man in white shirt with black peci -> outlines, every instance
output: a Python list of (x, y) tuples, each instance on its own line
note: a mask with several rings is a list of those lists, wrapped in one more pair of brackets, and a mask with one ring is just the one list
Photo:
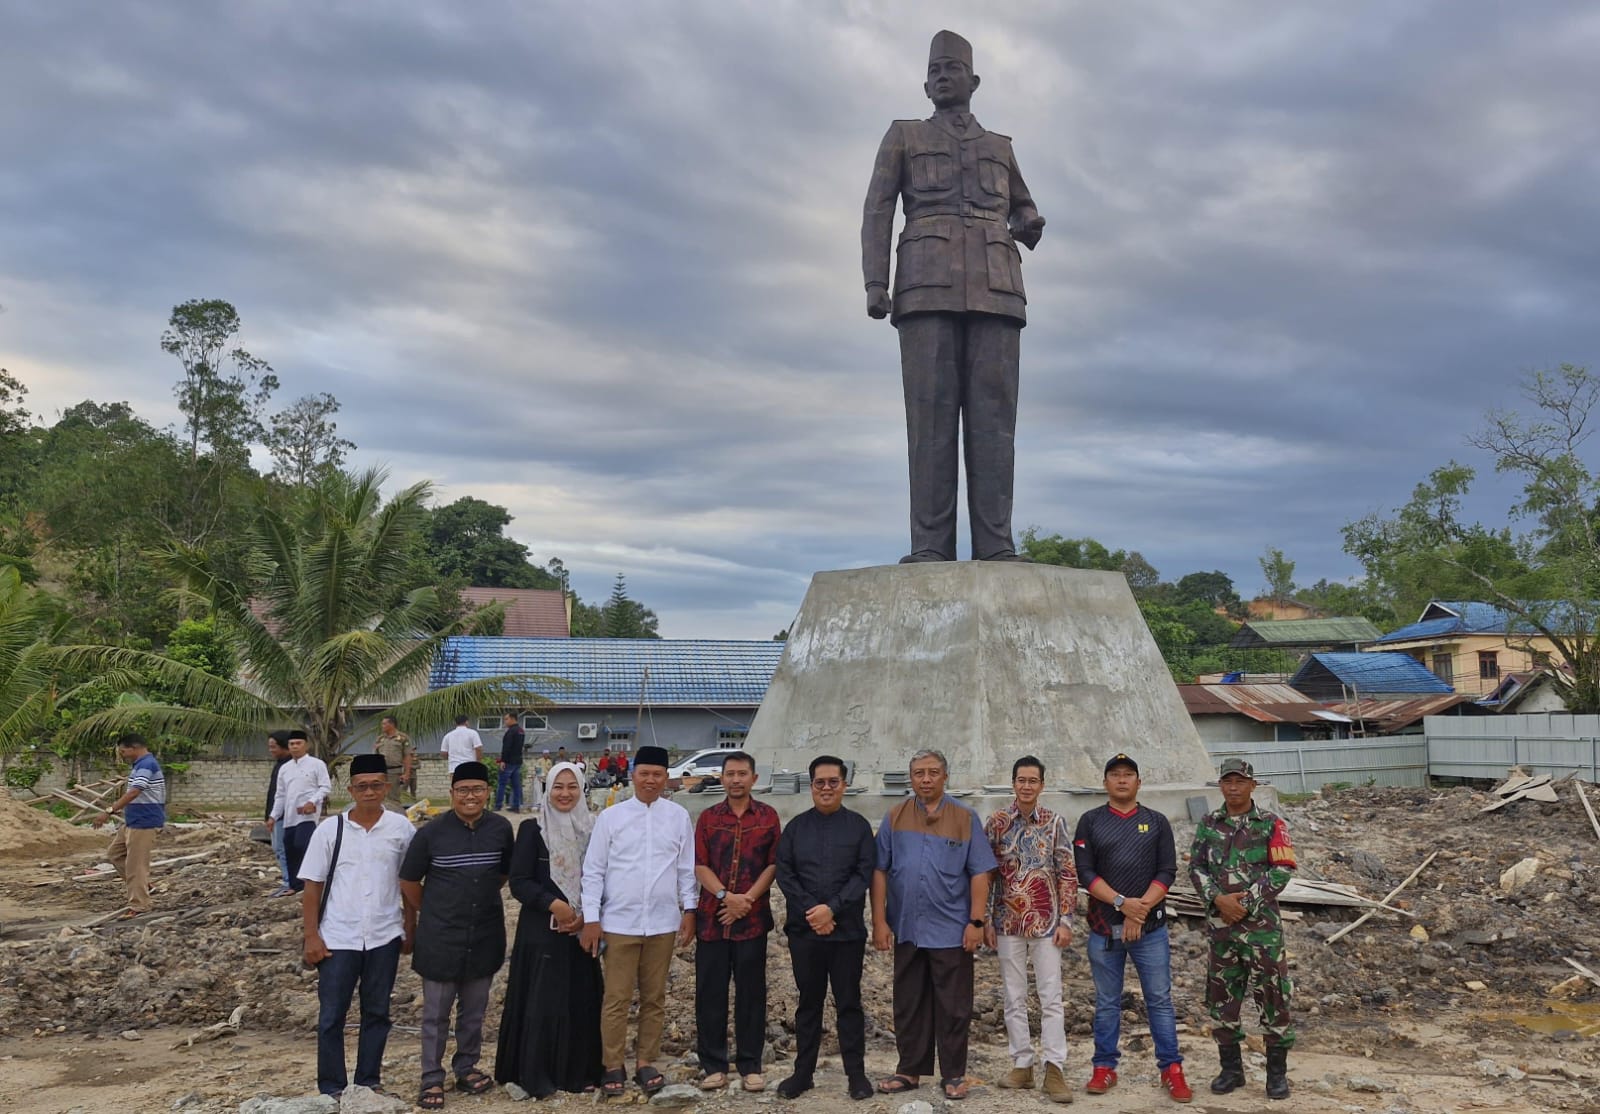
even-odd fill
[(622, 1095), (626, 1086), (625, 1053), (629, 1007), (636, 987), (640, 999), (634, 1080), (650, 1096), (666, 1085), (662, 1073), (654, 1066), (661, 1054), (667, 975), (675, 944), (685, 947), (694, 937), (699, 884), (695, 876), (694, 830), (687, 810), (662, 796), (667, 782), (668, 754), (661, 746), (646, 746), (639, 748), (633, 767), (634, 796), (603, 810), (597, 819), (584, 860), (581, 906), (598, 914), (583, 927), (579, 943), (596, 956), (605, 945), (604, 990), (601, 1025), (603, 1067), (602, 1090), (606, 1098)]
[(305, 885), (299, 873), (306, 850), (331, 790), (331, 782), (326, 764), (319, 758), (309, 753), (309, 741), (305, 729), (294, 729), (289, 732), (288, 747), (292, 758), (279, 769), (278, 786), (268, 827), (280, 824), (284, 827), (283, 840), (292, 890), (302, 892)]
[(360, 1022), (354, 1083), (376, 1089), (381, 1083), (382, 1060), (390, 1027), (390, 1000), (401, 954), (410, 952), (415, 919), (404, 911), (397, 874), (415, 831), (403, 814), (386, 810), (383, 805), (389, 784), (386, 759), (379, 755), (360, 755), (352, 760), (349, 785), (354, 803), (344, 814), (324, 820), (313, 833), (300, 868), (303, 881), (304, 961), (318, 971), (317, 1084), (320, 1093), (337, 1096), (348, 1086), (344, 1034), (347, 1012), (358, 985), (360, 992)]

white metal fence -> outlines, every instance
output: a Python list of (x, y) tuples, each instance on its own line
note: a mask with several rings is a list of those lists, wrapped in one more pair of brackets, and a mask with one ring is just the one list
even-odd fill
[(1294, 742), (1215, 742), (1207, 744), (1208, 752), (1218, 764), (1227, 757), (1242, 757), (1251, 762), (1258, 779), (1269, 782), (1282, 793), (1315, 793), (1324, 785), (1332, 783), (1391, 786), (1424, 786), (1429, 773), (1427, 741), (1422, 734), (1362, 739)]
[(1517, 765), (1532, 773), (1547, 773), (1557, 777), (1573, 774), (1592, 782), (1600, 780), (1600, 716), (1565, 713), (1469, 717), (1427, 717), (1425, 721), (1426, 759), (1430, 776), (1482, 779), (1502, 778), (1509, 767)]

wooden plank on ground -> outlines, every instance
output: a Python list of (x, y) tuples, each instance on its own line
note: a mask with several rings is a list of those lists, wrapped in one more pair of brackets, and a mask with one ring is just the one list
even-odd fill
[[(1440, 852), (1434, 851), (1405, 879), (1381, 899), (1386, 903), (1391, 901), (1414, 880), (1432, 863)], [(1377, 910), (1368, 910), (1355, 920), (1328, 938), (1327, 943), (1331, 945), (1372, 917)]]

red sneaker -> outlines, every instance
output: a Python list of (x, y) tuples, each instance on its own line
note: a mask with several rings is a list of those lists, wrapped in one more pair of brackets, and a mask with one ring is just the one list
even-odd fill
[(1175, 1063), (1168, 1066), (1162, 1073), (1162, 1081), (1165, 1088), (1173, 1100), (1180, 1103), (1188, 1103), (1192, 1101), (1193, 1093), (1183, 1074), (1181, 1064)]
[(1102, 1067), (1095, 1067), (1091, 1078), (1086, 1086), (1086, 1092), (1093, 1094), (1103, 1094), (1116, 1085), (1118, 1077), (1114, 1069)]

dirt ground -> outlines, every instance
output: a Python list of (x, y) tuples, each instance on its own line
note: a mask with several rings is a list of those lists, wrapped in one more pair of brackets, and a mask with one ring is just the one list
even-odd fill
[[(1492, 797), (1472, 790), (1356, 790), (1287, 807), (1304, 876), (1348, 883), (1379, 898), (1435, 850), (1438, 858), (1396, 900), (1413, 918), (1381, 913), (1337, 943), (1325, 938), (1356, 916), (1351, 909), (1308, 908), (1288, 927), (1300, 1040), (1291, 1058), (1292, 1110), (1339, 1112), (1600, 1110), (1600, 989), (1575, 975), (1563, 956), (1600, 971), (1600, 847), (1569, 781), (1556, 805), (1521, 801), (1492, 814), (1478, 812)], [(232, 1111), (255, 1094), (300, 1095), (313, 1091), (315, 982), (298, 964), (298, 910), (292, 899), (268, 899), (277, 867), (268, 849), (248, 839), (248, 825), (221, 820), (163, 834), (157, 845), (156, 915), (129, 923), (90, 923), (121, 906), (121, 885), (113, 878), (79, 879), (102, 858), (93, 840), (40, 823), (40, 837), (20, 805), (0, 799), (0, 1111)], [(1195, 1111), (1261, 1110), (1260, 1055), (1251, 1055), (1249, 1090), (1217, 1099), (1203, 1089), (1217, 1065), (1203, 1006), (1204, 939), (1196, 924), (1179, 921), (1173, 931), (1175, 990)], [(980, 957), (973, 1033), (972, 1114), (1047, 1105), (1040, 1094), (998, 1091), (991, 1083), (1007, 1070), (997, 964)], [(1159, 1092), (1135, 978), (1129, 973), (1120, 1086), (1106, 1097), (1079, 1095), (1074, 1109), (1125, 1110), (1168, 1105)], [(791, 1105), (798, 1110), (896, 1114), (905, 1099), (848, 1103), (830, 1037), (817, 1090), (793, 1105), (767, 1095), (726, 1094), (700, 1103), (706, 1111)], [(415, 1093), (420, 983), (405, 969), (397, 986), (385, 1081), (403, 1096)], [(781, 933), (773, 935), (770, 969), (769, 1083), (787, 1075), (794, 994)], [(1089, 1070), (1090, 979), (1081, 947), (1065, 958), (1070, 1075), (1080, 1087)], [(869, 1012), (869, 1068), (884, 1075), (894, 1067), (889, 960), (869, 952), (865, 991)], [(666, 1045), (672, 1077), (692, 1078), (692, 955), (674, 960)], [(478, 1098), (450, 1095), (449, 1109), (513, 1109), (510, 1097), (499, 1091)], [(238, 1032), (184, 1046), (184, 1038), (224, 1020), (243, 1006)], [(1501, 876), (1524, 859), (1536, 860), (1531, 876), (1508, 892)], [(572, 1096), (542, 1105), (571, 1109), (594, 1100)], [(489, 1014), (492, 1049), (501, 985)], [(913, 1096), (944, 1106), (927, 1085)], [(1180, 858), (1193, 830), (1178, 826)]]

